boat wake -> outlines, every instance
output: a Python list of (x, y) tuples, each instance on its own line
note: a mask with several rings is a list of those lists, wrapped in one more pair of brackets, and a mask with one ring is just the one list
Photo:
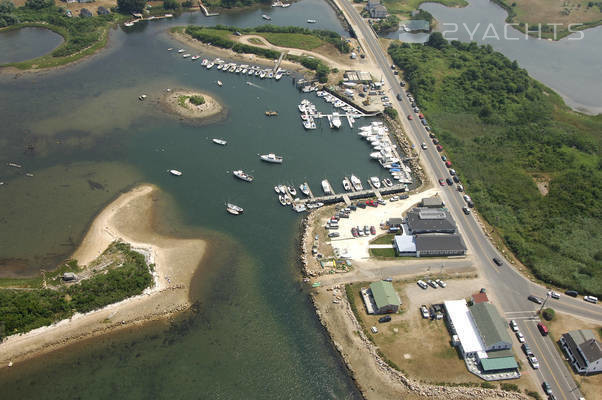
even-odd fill
[(247, 85), (261, 89), (266, 90), (265, 88), (261, 87), (261, 86), (249, 81), (246, 82)]

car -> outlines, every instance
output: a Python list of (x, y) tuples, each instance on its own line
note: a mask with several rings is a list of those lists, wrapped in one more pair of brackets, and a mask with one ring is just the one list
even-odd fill
[(534, 356), (534, 355), (532, 351), (527, 343), (523, 343), (522, 346), (522, 348), (524, 352), (527, 356)]
[(335, 237), (339, 237), (339, 233), (337, 232), (330, 232), (332, 233), (328, 233), (328, 237), (332, 238)]
[(527, 299), (533, 302), (538, 304), (542, 304), (544, 300), (539, 297), (533, 295), (529, 295)]
[(400, 86), (403, 87), (405, 86), (405, 82), (403, 81), (404, 80), (400, 81)]
[(441, 158), (441, 160), (445, 162), (446, 160), (447, 162), (447, 157), (444, 155), (442, 155)]
[(517, 331), (516, 334), (517, 338), (520, 343), (525, 343), (525, 339), (523, 334), (519, 331)]
[(390, 202), (394, 202), (399, 201), (399, 196), (394, 196), (389, 199)]
[(430, 131), (431, 130), (430, 126), (426, 125), (425, 124), (425, 129), (426, 131)]
[(376, 234), (376, 230), (374, 226), (371, 226), (370, 229), (370, 233), (371, 235), (375, 235)]
[(497, 257), (495, 257), (494, 256), (493, 261), (497, 266), (502, 266), (504, 264), (502, 260)]
[(548, 395), (552, 394), (551, 386), (545, 380), (542, 384), (542, 387), (545, 393)]
[(529, 362), (534, 370), (539, 368), (539, 363), (536, 357), (535, 356), (532, 356), (528, 357)]
[(449, 169), (449, 172), (451, 176), (455, 176), (456, 174), (456, 173), (455, 169)]
[(376, 334), (377, 332), (378, 334), (378, 330), (376, 326), (372, 326), (371, 329), (372, 333)]
[(453, 184), (453, 180), (450, 178), (446, 178), (446, 182), (448, 186), (452, 186)]
[(357, 210), (357, 206), (352, 204), (349, 206), (349, 208), (351, 211), (355, 211)]
[(378, 322), (380, 323), (384, 323), (392, 321), (391, 320), (391, 316), (386, 315), (388, 316), (384, 316), (380, 318), (379, 318)]
[(511, 320), (510, 322), (510, 326), (513, 332), (518, 332), (519, 329), (517, 324), (515, 320)]
[(425, 290), (429, 287), (428, 286), (424, 281), (420, 280), (417, 281), (418, 286)]
[(449, 168), (453, 165), (452, 164), (450, 160), (446, 160), (448, 161), (445, 161), (445, 165), (448, 169)]
[(430, 138), (433, 139), (436, 137), (434, 133), (431, 132), (429, 135)]
[(460, 181), (459, 177), (456, 175), (455, 174), (452, 178), (455, 183), (459, 183)]
[(427, 146), (425, 142), (424, 141), (421, 145), (421, 147), (423, 150), (427, 150)]
[(549, 332), (547, 326), (540, 322), (540, 323), (537, 324), (537, 326), (539, 330), (542, 335), (543, 336), (547, 336)]
[(420, 111), (420, 109), (418, 107), (414, 107), (413, 110), (415, 113), (419, 113)]
[(463, 192), (464, 190), (463, 185), (459, 184), (458, 186), (457, 184), (457, 189), (459, 192)]
[(435, 138), (432, 140), (433, 144), (438, 145), (439, 143), (438, 139)]
[(469, 215), (470, 213), (470, 209), (468, 207), (464, 206), (463, 208), (462, 206), (462, 211), (463, 211), (465, 215)]
[(584, 296), (584, 300), (591, 303), (596, 304), (597, 304), (598, 300), (598, 298), (594, 296), (588, 295), (586, 296)]
[(551, 298), (556, 299), (560, 299), (560, 294), (554, 291), (550, 291), (549, 294)]
[(395, 68), (395, 65), (391, 65), (391, 69), (394, 70), (395, 70), (396, 66)]
[(386, 205), (386, 201), (382, 199), (378, 199), (377, 202), (378, 204), (382, 205)]
[(362, 202), (359, 202), (357, 205), (357, 207), (364, 209), (366, 208), (366, 204)]
[(355, 238), (359, 236), (357, 229), (355, 228), (356, 227), (352, 228), (351, 233), (352, 231), (352, 236)]
[(399, 102), (400, 100), (401, 102), (402, 98), (401, 94), (397, 94), (396, 97)]
[(427, 279), (427, 284), (432, 287), (436, 289), (437, 287), (438, 289), (438, 286), (434, 281), (429, 279), (428, 281)]
[(572, 297), (576, 297), (578, 296), (578, 292), (574, 290), (567, 290), (566, 289), (565, 294)]
[(384, 278), (383, 281), (390, 282), (391, 282), (394, 280), (390, 277), (386, 277), (388, 278)]
[(428, 308), (427, 309), (426, 305), (421, 305), (420, 308), (421, 313), (423, 318), (426, 319), (427, 319), (431, 316), (430, 315)]
[(413, 116), (411, 115), (409, 115), (407, 116), (408, 120), (413, 120)]
[(443, 147), (441, 145), (437, 145), (436, 148), (438, 152), (442, 152), (443, 151)]
[(421, 113), (418, 114), (418, 115), (420, 119), (424, 119), (425, 118), (423, 114)]
[(440, 177), (439, 182), (441, 186), (445, 186), (445, 181), (442, 177), (441, 179)]
[(446, 288), (446, 286), (447, 286), (445, 282), (439, 279), (438, 278), (435, 282), (442, 288)]

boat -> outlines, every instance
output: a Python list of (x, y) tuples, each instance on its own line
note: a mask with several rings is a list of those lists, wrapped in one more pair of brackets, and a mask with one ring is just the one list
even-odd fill
[(173, 14), (169, 13), (163, 15), (165, 16), (163, 17), (168, 18), (172, 18), (173, 16)]
[(179, 48), (178, 53), (182, 53), (186, 50), (183, 49), (180, 49)]
[(302, 204), (295, 204), (293, 207), (294, 210), (298, 213), (303, 212), (307, 210), (306, 206)]
[(182, 174), (182, 172), (174, 169), (170, 169), (172, 170), (169, 170), (169, 173), (175, 176), (181, 176)]
[(280, 194), (280, 190), (278, 186), (274, 186), (274, 191), (279, 194)]
[(218, 86), (222, 87), (223, 85), (223, 83), (219, 80), (218, 79), (217, 84)]
[(391, 180), (387, 178), (384, 178), (383, 181), (383, 185), (387, 187), (389, 187), (393, 186), (393, 184)]
[(292, 200), (290, 196), (285, 196), (285, 201), (286, 205), (290, 205), (292, 204)]
[(206, 66), (208, 64), (209, 60), (205, 58), (205, 59), (202, 60), (201, 65), (202, 66)]
[(309, 19), (308, 18), (307, 23), (316, 23), (317, 21), (313, 19)]
[(268, 154), (260, 155), (260, 159), (263, 161), (270, 163), (276, 163), (281, 164), (283, 161), (283, 157), (275, 155), (274, 153), (270, 153)]
[(363, 187), (361, 182), (359, 178), (358, 179), (355, 175), (351, 175), (350, 179), (353, 186), (355, 190), (359, 191), (363, 190)]
[(223, 64), (219, 64), (217, 67), (218, 70), (222, 70), (223, 66)]
[(347, 177), (345, 177), (342, 182), (344, 189), (349, 192), (349, 191), (353, 191), (351, 183)]
[(379, 178), (375, 177), (370, 177), (369, 181), (372, 185), (373, 187), (377, 189), (381, 187), (381, 184)]
[(279, 201), (282, 206), (286, 206), (287, 205), (286, 202), (286, 197), (283, 195), (279, 195), (278, 197)]
[(200, 58), (200, 56), (196, 55), (194, 56), (193, 57), (192, 55), (191, 60), (194, 61)]
[(341, 127), (341, 121), (339, 113), (335, 112), (332, 115), (331, 120), (333, 127), (338, 129), (339, 128)]
[(264, 79), (266, 76), (266, 71), (261, 71), (259, 75), (261, 79)]
[(140, 101), (144, 101), (147, 97), (147, 95), (145, 94), (141, 95), (140, 94), (139, 99)]
[(324, 179), (321, 183), (323, 190), (326, 195), (330, 195), (333, 194), (332, 188), (328, 181), (329, 180)]
[(207, 69), (211, 69), (215, 64), (213, 62), (209, 62), (206, 67)]
[(227, 212), (233, 215), (239, 215), (243, 213), (244, 211), (245, 210), (241, 207), (231, 203), (225, 203)]
[(271, 17), (265, 14), (264, 13), (261, 17), (266, 20), (270, 21), (271, 19)]
[(291, 4), (289, 3), (284, 3), (280, 6), (283, 8), (287, 8), (290, 7)]
[(299, 186), (300, 190), (304, 195), (309, 196), (310, 194), (310, 190), (308, 185), (307, 182), (305, 182)]
[(187, 58), (191, 56), (191, 54), (187, 53), (182, 55), (183, 58)]
[(254, 179), (254, 177), (246, 173), (242, 170), (235, 170), (234, 172), (233, 170), (233, 175), (238, 178), (247, 182), (252, 182)]
[(267, 77), (270, 79), (272, 79), (274, 77), (274, 73), (271, 71), (269, 72)]
[(297, 192), (295, 188), (292, 186), (287, 186), (287, 189), (291, 196), (296, 196)]
[(285, 194), (287, 193), (287, 189), (285, 185), (278, 185), (278, 186), (280, 193)]
[(282, 72), (279, 71), (275, 74), (274, 79), (278, 81), (279, 80), (281, 79), (283, 75)]
[(8, 165), (6, 166), (17, 168), (22, 168), (22, 165), (12, 162), (10, 162), (6, 164)]
[(214, 138), (212, 139), (213, 143), (224, 146), (227, 145), (227, 141), (222, 139)]
[(170, 47), (171, 48), (166, 49), (169, 51), (172, 51), (174, 49)]
[(129, 27), (133, 26), (135, 24), (132, 22), (126, 22), (125, 21), (124, 26)]
[(316, 125), (314, 120), (312, 119), (314, 118), (310, 118), (308, 119), (303, 121), (303, 125), (305, 129), (309, 130), (312, 129), (316, 129)]
[(278, 112), (274, 111), (266, 111), (265, 114), (267, 116), (278, 116)]

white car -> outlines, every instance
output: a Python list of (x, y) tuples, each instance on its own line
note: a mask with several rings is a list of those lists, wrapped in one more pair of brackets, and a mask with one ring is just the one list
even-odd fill
[(372, 326), (371, 329), (372, 333), (376, 334), (377, 332), (378, 334), (378, 330), (376, 326)]
[(510, 322), (510, 326), (513, 332), (518, 332), (518, 326), (515, 320), (511, 320)]
[(516, 336), (519, 342), (521, 343), (525, 343), (525, 339), (523, 334), (519, 331), (517, 331), (516, 334)]
[(445, 288), (447, 286), (445, 282), (439, 279), (436, 279), (435, 281), (441, 288)]
[(417, 283), (421, 288), (426, 290), (428, 287), (428, 286), (424, 281), (420, 280), (418, 280)]
[(531, 356), (529, 357), (528, 358), (530, 363), (533, 369), (538, 369), (539, 367), (539, 363), (536, 357), (535, 356)]
[(428, 319), (430, 316), (430, 314), (426, 306), (424, 305), (423, 304), (420, 308), (421, 313), (423, 318), (426, 319)]
[(423, 142), (421, 145), (421, 147), (423, 150), (427, 150), (427, 146), (426, 143)]
[(556, 299), (560, 299), (560, 294), (554, 291), (550, 291), (549, 294), (551, 298)]
[(598, 298), (594, 296), (591, 296), (587, 295), (589, 296), (584, 296), (584, 300), (591, 303), (596, 304), (598, 302)]

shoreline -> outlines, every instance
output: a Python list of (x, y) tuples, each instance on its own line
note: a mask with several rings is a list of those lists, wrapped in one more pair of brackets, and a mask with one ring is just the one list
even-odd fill
[(45, 327), (41, 327), (26, 333), (9, 336), (0, 344), (0, 370), (7, 367), (10, 361), (14, 363), (42, 355), (78, 341), (137, 325), (141, 325), (145, 322), (164, 318), (190, 308), (190, 283), (194, 274), (205, 257), (207, 243), (200, 239), (179, 239), (162, 236), (153, 231), (152, 225), (154, 194), (158, 191), (156, 187), (146, 184), (137, 187), (121, 195), (98, 214), (72, 258), (77, 259), (80, 265), (86, 265), (97, 258), (112, 242), (119, 239), (131, 245), (132, 250), (137, 251), (144, 255), (148, 263), (155, 263), (155, 268), (152, 274), (155, 283), (141, 294), (84, 314), (78, 314)]
[[(194, 89), (172, 89), (164, 94), (160, 101), (161, 108), (166, 112), (172, 116), (192, 122), (214, 122), (226, 118), (227, 114), (226, 108), (212, 95), (205, 91)], [(204, 97), (205, 103), (198, 106), (189, 102), (189, 97), (194, 95)], [(184, 101), (184, 105), (180, 104), (180, 96), (188, 97)], [(204, 120), (209, 119), (209, 121)]]

